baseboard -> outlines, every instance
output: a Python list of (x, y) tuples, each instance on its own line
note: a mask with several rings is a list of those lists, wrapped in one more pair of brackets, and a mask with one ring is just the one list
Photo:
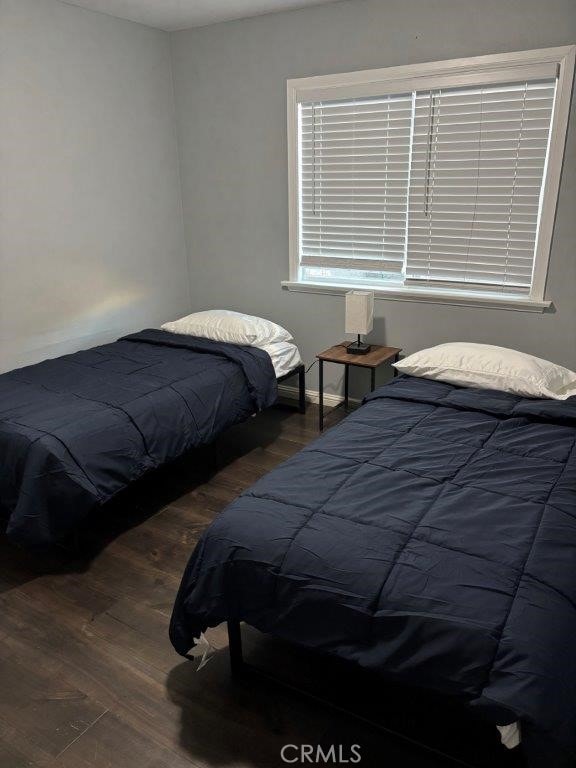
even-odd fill
[[(282, 385), (278, 385), (278, 391), (281, 396), (291, 399), (299, 399), (299, 390), (297, 387)], [(342, 403), (344, 399), (343, 396), (328, 393), (324, 393), (323, 399), (324, 403), (327, 407), (334, 407)], [(306, 401), (317, 404), (319, 401), (319, 396), (318, 391), (306, 389)], [(353, 404), (360, 404), (361, 400), (354, 398), (349, 398), (349, 402)]]

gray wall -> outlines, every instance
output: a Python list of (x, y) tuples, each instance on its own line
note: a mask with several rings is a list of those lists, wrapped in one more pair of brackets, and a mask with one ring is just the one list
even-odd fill
[(170, 40), (168, 34), (50, 0), (0, 0), (0, 370), (87, 346), (189, 311), (190, 305), (182, 217), (170, 58)]
[[(182, 163), (185, 222), (192, 279), (192, 296), (195, 309), (222, 306), (268, 316), (292, 329), (308, 363), (318, 351), (343, 338), (344, 302), (342, 297), (289, 293), (281, 289), (280, 281), (288, 278), (288, 222), (285, 82), (290, 78), (576, 43), (576, 3), (572, 0), (394, 0), (353, 0), (339, 3), (175, 33), (172, 40), (178, 130)], [(555, 312), (546, 315), (378, 300), (373, 341), (403, 347), (407, 353), (444, 341), (466, 340), (510, 346), (576, 368), (576, 122), (573, 108), (550, 267), (547, 296), (554, 302)]]

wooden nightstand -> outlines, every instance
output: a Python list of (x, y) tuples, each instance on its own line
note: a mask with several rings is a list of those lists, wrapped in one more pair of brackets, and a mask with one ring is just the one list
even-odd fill
[[(328, 349), (316, 356), (319, 362), (319, 428), (322, 432), (324, 425), (323, 402), (323, 366), (325, 362), (345, 365), (344, 408), (348, 409), (349, 399), (349, 367), (353, 366), (370, 369), (371, 373), (371, 387), (370, 391), (374, 391), (376, 380), (376, 369), (382, 364), (396, 362), (402, 349), (398, 348), (376, 345), (372, 345), (369, 353), (362, 355), (348, 354), (346, 349), (349, 342), (344, 342)], [(394, 368), (394, 376), (397, 373)]]

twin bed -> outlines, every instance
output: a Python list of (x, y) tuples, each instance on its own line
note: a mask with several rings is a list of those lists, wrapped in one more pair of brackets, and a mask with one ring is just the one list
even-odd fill
[[(383, 677), (452, 695), (501, 728), (520, 721), (533, 765), (569, 765), (576, 745), (576, 397), (526, 397), (520, 392), (465, 386), (404, 374), (368, 396), (360, 409), (251, 487), (218, 516), (202, 537), (186, 569), (173, 611), (169, 635), (176, 650), (186, 656), (204, 630), (228, 621), (234, 658), (240, 660), (239, 621), (302, 646), (353, 662)], [(8, 520), (7, 534), (16, 542), (35, 547), (61, 540), (86, 516), (146, 472), (214, 439), (221, 431), (276, 402), (277, 380), (299, 373), (302, 408), (305, 372), (299, 357), (286, 347), (277, 363), (266, 349), (152, 329), (125, 337), (111, 344), (14, 371), (0, 377), (0, 504)]]
[(501, 391), (455, 386), (449, 383), (403, 375), (368, 396), (362, 408), (248, 489), (217, 518), (201, 538), (185, 572), (173, 612), (170, 634), (175, 649), (185, 656), (205, 629), (228, 621), (233, 663), (241, 663), (239, 621), (293, 643), (347, 660), (393, 681), (423, 687), (455, 697), (500, 728), (521, 723), (531, 766), (572, 765), (576, 740), (576, 400), (533, 399)]
[(296, 346), (286, 340), (263, 347), (240, 345), (156, 329), (150, 329), (121, 338), (116, 342), (19, 369), (0, 376), (0, 513), (7, 521), (7, 534), (13, 541), (31, 548), (45, 548), (72, 536), (87, 517), (144, 474), (214, 440), (223, 431), (277, 401), (277, 382), (298, 374), (300, 391), (299, 408), (304, 409), (304, 370)]

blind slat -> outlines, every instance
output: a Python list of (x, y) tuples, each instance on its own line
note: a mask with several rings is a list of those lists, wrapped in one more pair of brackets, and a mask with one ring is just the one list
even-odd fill
[(367, 259), (356, 256), (338, 256), (328, 257), (324, 255), (316, 255), (302, 254), (301, 261), (302, 266), (309, 266), (324, 267), (342, 269), (351, 269), (367, 271), (375, 271), (398, 272), (398, 262), (382, 258)]

